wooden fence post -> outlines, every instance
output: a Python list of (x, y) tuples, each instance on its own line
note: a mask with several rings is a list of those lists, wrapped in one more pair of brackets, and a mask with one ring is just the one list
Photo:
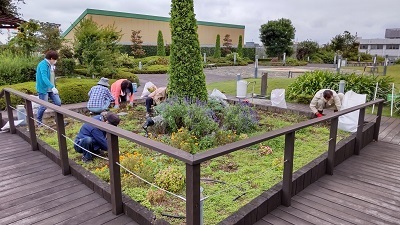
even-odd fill
[(109, 162), (110, 176), (111, 196), (112, 212), (116, 215), (123, 213), (123, 208), (122, 195), (121, 184), (120, 169), (119, 165), (116, 164), (119, 163), (119, 149), (118, 136), (108, 133), (107, 134), (108, 150)]
[(14, 123), (13, 110), (11, 107), (11, 104), (10, 93), (6, 91), (5, 93), (6, 103), (7, 110), (9, 123), (10, 128), (10, 132), (11, 134), (15, 134), (16, 132), (16, 128)]
[(194, 165), (192, 165), (186, 164), (186, 224), (189, 225), (200, 225), (200, 164)]
[(65, 134), (65, 129), (64, 118), (63, 114), (56, 112), (57, 135), (58, 137), (59, 151), (61, 164), (62, 174), (64, 175), (68, 175), (71, 173), (69, 163), (67, 146)]
[(365, 108), (361, 108), (359, 111), (359, 116), (357, 132), (356, 137), (355, 149), (354, 153), (355, 155), (359, 155), (362, 147), (362, 141), (364, 122), (365, 112)]
[(327, 169), (327, 174), (332, 175), (333, 175), (334, 166), (335, 162), (335, 157), (336, 143), (337, 135), (338, 121), (338, 117), (331, 119), (330, 132), (329, 142), (328, 145), (329, 145), (328, 150)]
[(282, 205), (287, 206), (287, 207), (291, 205), (292, 189), (292, 184), (293, 166), (294, 150), (295, 136), (295, 132), (292, 132), (285, 135), (285, 139), (284, 160), (284, 166), (283, 177), (282, 198)]
[(380, 130), (381, 121), (383, 106), (383, 102), (380, 102), (378, 105), (377, 117), (376, 120), (374, 132), (374, 140), (377, 141), (378, 141), (379, 134)]
[(37, 140), (35, 126), (34, 116), (32, 106), (32, 102), (26, 99), (25, 100), (25, 104), (27, 115), (27, 121), (29, 130), (30, 138), (30, 142), (32, 150), (34, 151), (38, 150)]

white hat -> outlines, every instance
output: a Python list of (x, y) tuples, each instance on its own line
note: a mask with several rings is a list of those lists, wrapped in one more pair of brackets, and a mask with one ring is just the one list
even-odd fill
[(107, 86), (108, 88), (109, 84), (108, 81), (109, 83), (109, 79), (107, 78), (102, 77), (98, 83), (96, 83), (100, 85)]

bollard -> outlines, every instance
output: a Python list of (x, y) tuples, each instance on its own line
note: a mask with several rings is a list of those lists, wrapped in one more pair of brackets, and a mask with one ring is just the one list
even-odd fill
[(341, 59), (342, 61), (340, 54), (337, 60), (337, 66), (336, 70), (337, 68), (337, 73), (340, 73), (341, 63)]
[(203, 53), (203, 57), (204, 63), (208, 62), (206, 60), (206, 53)]
[(258, 72), (258, 55), (256, 55), (255, 58), (255, 69), (254, 78), (257, 78)]
[(283, 66), (286, 66), (286, 52), (284, 52), (283, 55)]
[(202, 193), (204, 189), (202, 188), (204, 187), (200, 187), (200, 225), (204, 225), (203, 224), (204, 219), (203, 221), (204, 214), (203, 210), (204, 210), (203, 206), (204, 204), (203, 197), (204, 199), (203, 193)]
[(337, 62), (337, 53), (335, 53), (334, 58), (334, 68)]
[(267, 85), (268, 73), (262, 73), (261, 88), (261, 96), (266, 96), (267, 90)]
[(239, 72), (237, 75), (237, 81), (241, 80), (241, 74)]
[(139, 65), (139, 70), (142, 70), (142, 62), (140, 60)]
[(339, 85), (339, 93), (343, 93), (344, 94), (345, 89), (345, 85), (346, 81), (344, 80), (340, 80)]
[(237, 55), (236, 51), (234, 54), (234, 65), (236, 65)]
[(387, 71), (388, 61), (388, 55), (385, 55), (384, 68), (383, 75), (386, 75)]

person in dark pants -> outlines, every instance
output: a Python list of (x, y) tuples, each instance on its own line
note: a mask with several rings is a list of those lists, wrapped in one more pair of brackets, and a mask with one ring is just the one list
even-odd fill
[(152, 115), (152, 106), (155, 105), (159, 104), (166, 99), (167, 95), (167, 88), (165, 87), (161, 87), (157, 88), (151, 93), (149, 95), (146, 99), (146, 108), (147, 114), (146, 112), (146, 117), (151, 117)]
[[(100, 154), (100, 150), (108, 151), (108, 147), (106, 137), (106, 132), (99, 129), (85, 122), (82, 126), (76, 138), (75, 137), (75, 142), (74, 149), (79, 153), (83, 153), (82, 160), (84, 163), (89, 162), (93, 159), (93, 155), (89, 152), (92, 152), (96, 154)], [(117, 126), (120, 122), (119, 116), (111, 112), (103, 113), (100, 115), (98, 115), (91, 118), (108, 123)]]

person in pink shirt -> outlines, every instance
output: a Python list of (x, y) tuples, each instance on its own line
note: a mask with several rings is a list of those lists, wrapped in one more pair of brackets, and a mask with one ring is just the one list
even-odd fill
[(115, 100), (115, 103), (114, 108), (119, 108), (120, 103), (129, 101), (129, 106), (133, 106), (134, 95), (133, 92), (133, 87), (132, 82), (126, 79), (120, 79), (116, 81), (111, 85), (111, 93)]

